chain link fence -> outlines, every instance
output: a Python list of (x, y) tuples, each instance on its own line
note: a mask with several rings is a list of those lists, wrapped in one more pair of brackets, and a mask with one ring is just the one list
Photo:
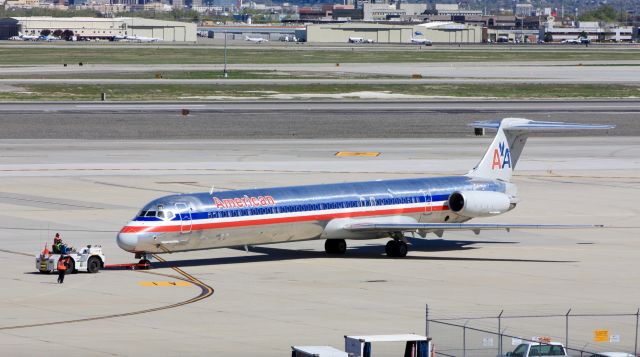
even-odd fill
[(436, 355), (456, 357), (493, 357), (503, 355), (512, 350), (522, 342), (560, 342), (564, 344), (568, 354), (572, 356), (589, 357), (593, 354), (606, 351), (628, 352), (638, 357), (638, 335), (640, 316), (640, 309), (632, 313), (608, 314), (596, 314), (574, 313), (570, 309), (564, 313), (552, 314), (507, 314), (503, 311), (491, 316), (436, 318), (430, 316), (428, 304), (426, 310), (426, 335), (433, 338), (436, 348)]

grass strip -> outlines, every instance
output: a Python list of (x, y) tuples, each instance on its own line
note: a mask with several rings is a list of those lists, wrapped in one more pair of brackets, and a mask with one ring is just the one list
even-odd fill
[[(148, 71), (126, 72), (74, 72), (66, 73), (58, 72), (29, 74), (28, 78), (43, 79), (182, 79), (224, 79), (223, 70), (190, 70), (188, 71)], [(387, 79), (408, 78), (405, 76), (342, 72), (286, 71), (268, 70), (232, 70), (228, 72), (228, 79)], [(22, 73), (9, 73), (5, 74), (0, 74), (0, 79), (21, 79), (27, 77)]]
[[(461, 50), (453, 51), (412, 48), (400, 50), (341, 49), (337, 50), (317, 49), (309, 48), (275, 49), (262, 48), (229, 50), (228, 63), (233, 64), (323, 63), (355, 63), (462, 62), (511, 61), (540, 61), (563, 60), (591, 61), (640, 60), (640, 52), (625, 50), (591, 50), (587, 48), (559, 50), (537, 50), (533, 51), (521, 50)], [(132, 47), (120, 48), (111, 46), (100, 48), (71, 48), (35, 47), (0, 47), (0, 65), (73, 64), (146, 64), (223, 64), (224, 51), (218, 48), (198, 47), (173, 48), (153, 47)]]
[(302, 94), (309, 94), (316, 97), (340, 95), (344, 98), (360, 99), (360, 92), (380, 92), (381, 96), (397, 94), (426, 97), (487, 98), (514, 99), (537, 98), (544, 99), (563, 98), (628, 98), (640, 96), (640, 85), (575, 84), (436, 84), (307, 84), (231, 85), (222, 86), (199, 84), (162, 84), (150, 85), (146, 84), (120, 85), (116, 84), (100, 85), (52, 84), (27, 84), (12, 88), (6, 88), (0, 92), (0, 101), (49, 100), (92, 101), (99, 100), (102, 92), (106, 93), (108, 100), (115, 101), (199, 100), (212, 100), (231, 97), (241, 99), (245, 98), (276, 99), (298, 98)]

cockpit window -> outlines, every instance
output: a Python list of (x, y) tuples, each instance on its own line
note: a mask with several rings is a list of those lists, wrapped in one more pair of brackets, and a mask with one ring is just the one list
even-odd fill
[(138, 217), (144, 217), (147, 211), (142, 210), (138, 215)]
[(175, 215), (174, 215), (172, 211), (166, 210), (162, 210), (164, 211), (157, 211), (156, 217), (160, 218), (164, 220), (169, 220), (173, 219)]
[(155, 217), (156, 215), (156, 211), (147, 211), (145, 215), (145, 217)]

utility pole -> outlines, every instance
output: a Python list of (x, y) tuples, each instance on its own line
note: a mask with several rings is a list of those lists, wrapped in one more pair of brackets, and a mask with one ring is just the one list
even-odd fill
[(224, 35), (224, 67), (223, 74), (224, 78), (228, 78), (227, 63), (227, 33), (225, 30)]

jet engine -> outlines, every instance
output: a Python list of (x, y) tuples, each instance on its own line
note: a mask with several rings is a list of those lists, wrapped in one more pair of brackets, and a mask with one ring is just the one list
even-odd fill
[(448, 200), (448, 206), (452, 211), (461, 216), (473, 218), (478, 217), (483, 217), (497, 215), (506, 212), (515, 206), (511, 201), (508, 195), (500, 192), (488, 191), (458, 191), (451, 194)]

